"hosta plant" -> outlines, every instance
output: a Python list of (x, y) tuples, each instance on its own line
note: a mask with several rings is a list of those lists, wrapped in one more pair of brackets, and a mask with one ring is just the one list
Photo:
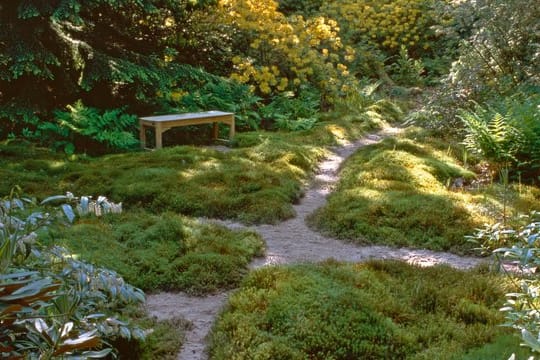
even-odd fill
[[(62, 219), (73, 221), (75, 214), (103, 212), (102, 206), (115, 205), (100, 197), (101, 205), (90, 206), (88, 197), (79, 199), (70, 194), (46, 199), (43, 204), (61, 200), (65, 202), (60, 213), (54, 208), (40, 208), (30, 199), (12, 196), (0, 200), (0, 353), (2, 358), (37, 358), (41, 359), (64, 358), (99, 358), (109, 355), (113, 350), (106, 342), (117, 337), (144, 337), (142, 330), (135, 328), (117, 318), (124, 306), (144, 302), (144, 294), (139, 290), (127, 284), (115, 273), (77, 260), (64, 249), (58, 247), (44, 248), (37, 243), (38, 233), (46, 231), (47, 226)], [(78, 203), (78, 210), (73, 210), (72, 204), (76, 199)]]
[(540, 262), (540, 213), (534, 211), (528, 216), (522, 216), (522, 225), (512, 226), (497, 224), (486, 228), (477, 232), (471, 239), (480, 242), (484, 249), (494, 249), (493, 253), (500, 267), (515, 286), (515, 291), (506, 294), (506, 304), (500, 309), (505, 313), (506, 321), (504, 325), (514, 328), (521, 334), (522, 344), (536, 353), (540, 353), (540, 283), (537, 273)]

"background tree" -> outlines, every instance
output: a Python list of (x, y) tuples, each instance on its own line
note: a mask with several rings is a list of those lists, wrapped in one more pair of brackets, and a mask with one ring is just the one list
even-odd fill
[(5, 137), (11, 133), (18, 135), (24, 131), (28, 134), (38, 130), (39, 121), (49, 120), (52, 110), (61, 109), (79, 99), (86, 105), (103, 109), (129, 106), (129, 111), (145, 113), (155, 108), (154, 97), (161, 92), (167, 91), (178, 79), (178, 73), (186, 73), (186, 68), (180, 68), (169, 62), (182, 50), (178, 42), (171, 42), (182, 29), (188, 16), (198, 8), (206, 6), (208, 1), (161, 1), (97, 0), (82, 2), (75, 0), (16, 0), (0, 3), (0, 118), (4, 123), (1, 130), (0, 137)]

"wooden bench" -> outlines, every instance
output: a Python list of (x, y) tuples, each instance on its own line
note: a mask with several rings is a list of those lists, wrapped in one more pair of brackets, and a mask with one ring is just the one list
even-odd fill
[(141, 117), (139, 118), (140, 128), (140, 140), (142, 148), (146, 148), (146, 128), (153, 128), (155, 132), (155, 148), (158, 149), (162, 148), (162, 134), (172, 128), (191, 125), (196, 125), (208, 123), (213, 123), (213, 129), (212, 134), (214, 139), (218, 139), (218, 124), (219, 122), (227, 124), (230, 128), (229, 133), (229, 139), (233, 138), (235, 134), (235, 126), (234, 113), (218, 111), (207, 111), (205, 112), (201, 112), (163, 115), (157, 116)]

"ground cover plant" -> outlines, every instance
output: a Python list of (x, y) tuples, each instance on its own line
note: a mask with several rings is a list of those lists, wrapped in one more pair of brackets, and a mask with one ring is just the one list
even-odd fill
[[(496, 265), (501, 268), (504, 275), (515, 284), (515, 290), (506, 294), (506, 301), (502, 310), (505, 315), (505, 325), (514, 329), (521, 334), (522, 345), (536, 353), (540, 352), (540, 342), (538, 337), (540, 323), (537, 309), (539, 297), (538, 289), (539, 283), (537, 272), (538, 264), (540, 264), (538, 243), (540, 239), (540, 212), (533, 211), (528, 215), (524, 215), (488, 226), (479, 230), (469, 237), (478, 243), (485, 252), (492, 252), (497, 261)], [(509, 263), (514, 267), (508, 267)]]
[(233, 231), (218, 225), (206, 224), (168, 212), (155, 215), (140, 211), (99, 218), (85, 218), (68, 228), (59, 228), (52, 232), (48, 241), (65, 246), (80, 258), (112, 269), (122, 274), (127, 281), (147, 292), (154, 292), (160, 290), (174, 290), (197, 294), (205, 294), (236, 287), (247, 271), (247, 266), (253, 257), (262, 255), (264, 247), (262, 239), (255, 233), (248, 231)]
[(462, 183), (469, 183), (477, 176), (472, 171), (462, 166), (447, 144), (428, 136), (426, 132), (413, 129), (402, 138), (388, 139), (379, 144), (361, 149), (346, 162), (341, 179), (334, 193), (330, 195), (328, 203), (311, 217), (311, 223), (319, 229), (335, 236), (363, 244), (370, 243), (427, 248), (435, 250), (447, 250), (463, 253), (476, 246), (464, 238), (485, 223), (492, 223), (505, 212), (514, 214), (520, 211), (526, 211), (537, 204), (540, 194), (536, 188), (523, 186), (519, 192), (506, 187), (506, 192), (496, 183), (477, 190), (466, 191)]
[(480, 269), (464, 272), (444, 266), (420, 268), (393, 261), (373, 261), (356, 264), (347, 264), (328, 261), (324, 263), (261, 268), (251, 273), (238, 291), (230, 297), (228, 304), (216, 323), (211, 336), (210, 359), (286, 358), (295, 359), (455, 359), (457, 355), (491, 341), (506, 332), (499, 325), (502, 315), (498, 310), (506, 287), (500, 278)]
[(318, 161), (327, 154), (327, 146), (359, 137), (366, 129), (379, 126), (385, 120), (374, 117), (373, 121), (348, 122), (344, 121), (324, 121), (312, 129), (292, 133), (270, 132), (250, 132), (238, 135), (235, 140), (237, 148), (225, 153), (209, 149), (190, 147), (173, 147), (151, 152), (134, 152), (97, 157), (77, 156), (70, 158), (45, 150), (33, 147), (24, 142), (0, 145), (0, 179), (0, 190), (8, 191), (17, 184), (28, 194), (40, 198), (68, 191), (81, 194), (102, 194), (114, 201), (123, 203), (125, 208), (142, 208), (155, 212), (172, 211), (186, 215), (236, 219), (248, 223), (273, 223), (294, 216), (291, 204), (299, 200), (302, 194), (302, 188), (312, 175)]

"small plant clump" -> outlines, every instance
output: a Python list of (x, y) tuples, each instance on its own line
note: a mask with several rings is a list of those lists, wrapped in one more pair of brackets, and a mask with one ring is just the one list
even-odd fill
[(479, 271), (462, 272), (443, 266), (424, 269), (393, 261), (372, 261), (361, 264), (346, 264), (330, 261), (317, 265), (298, 265), (283, 267), (266, 267), (253, 272), (245, 281), (239, 291), (232, 295), (227, 306), (219, 318), (211, 335), (210, 360), (226, 359), (277, 358), (298, 359), (454, 359), (454, 356), (493, 340), (505, 331), (497, 325), (501, 321), (500, 306), (505, 287), (498, 277)]
[(478, 243), (483, 251), (491, 251), (495, 257), (496, 265), (500, 267), (508, 280), (515, 284), (515, 290), (506, 294), (507, 301), (501, 311), (505, 313), (506, 321), (504, 325), (517, 330), (521, 334), (522, 344), (536, 353), (540, 352), (540, 319), (538, 312), (540, 282), (536, 274), (540, 261), (539, 245), (540, 241), (540, 213), (533, 211), (529, 216), (521, 216), (510, 223), (497, 223), (491, 226), (487, 226), (469, 237), (472, 242)]

